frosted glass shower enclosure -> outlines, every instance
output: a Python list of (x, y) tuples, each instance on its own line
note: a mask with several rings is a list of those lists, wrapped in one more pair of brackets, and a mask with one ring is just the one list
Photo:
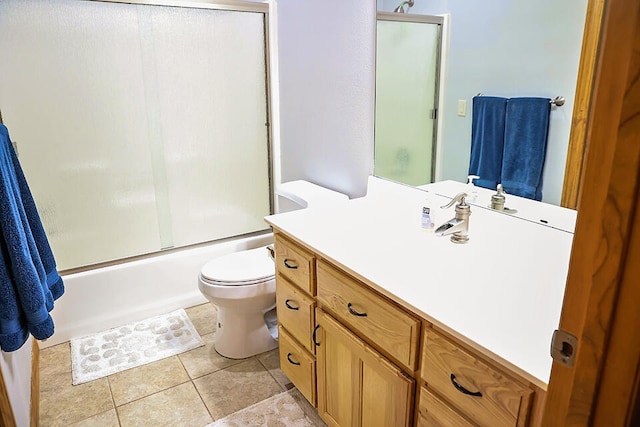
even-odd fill
[(266, 5), (243, 6), (236, 10), (218, 10), (205, 3), (189, 3), (198, 7), (179, 7), (72, 0), (3, 0), (0, 4), (0, 50), (4, 61), (0, 70), (0, 110), (16, 147), (61, 270), (105, 262), (182, 246), (265, 230), (264, 216), (271, 212), (269, 152), (266, 39)]
[(379, 12), (377, 20), (376, 73), (376, 98), (374, 171), (375, 175), (412, 185), (420, 185), (432, 182), (434, 174), (435, 142), (437, 113), (436, 109), (441, 37), (442, 17)]

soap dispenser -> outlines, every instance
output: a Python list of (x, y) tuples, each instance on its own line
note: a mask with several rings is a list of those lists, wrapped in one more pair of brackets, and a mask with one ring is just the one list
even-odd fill
[(495, 210), (504, 210), (505, 206), (505, 203), (506, 199), (502, 184), (498, 184), (497, 187), (497, 193), (491, 196), (491, 208)]
[(477, 200), (478, 193), (475, 185), (472, 180), (479, 179), (480, 177), (476, 175), (468, 175), (468, 180), (466, 190), (465, 190), (468, 195), (467, 200), (472, 203), (475, 203)]
[(468, 195), (465, 193), (459, 193), (446, 205), (441, 207), (442, 209), (451, 207), (454, 203), (458, 203), (455, 207), (455, 217), (451, 219), (436, 229), (436, 235), (441, 236), (451, 235), (450, 241), (461, 244), (467, 243), (469, 239), (468, 234), (469, 217), (471, 213), (470, 206), (465, 199)]

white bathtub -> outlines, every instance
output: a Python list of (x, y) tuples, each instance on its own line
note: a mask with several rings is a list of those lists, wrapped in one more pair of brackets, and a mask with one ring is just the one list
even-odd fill
[(198, 275), (202, 266), (211, 259), (231, 252), (263, 246), (273, 242), (273, 235), (269, 233), (176, 251), (126, 263), (63, 276), (66, 292), (56, 301), (52, 315), (55, 325), (55, 332), (52, 337), (40, 344), (43, 348), (67, 341), (74, 338), (98, 332), (157, 315), (207, 302), (198, 289)]

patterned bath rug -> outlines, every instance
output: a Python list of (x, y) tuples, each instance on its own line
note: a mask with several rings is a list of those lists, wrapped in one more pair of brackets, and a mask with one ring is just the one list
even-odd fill
[(302, 408), (294, 396), (294, 393), (298, 395), (300, 399), (304, 399), (295, 388), (271, 397), (227, 416), (205, 427), (209, 427), (315, 427), (319, 425), (312, 422), (305, 414)]
[(71, 352), (73, 385), (77, 385), (122, 371), (149, 363), (205, 345), (184, 310), (181, 309), (170, 313), (150, 318), (98, 333), (70, 340)]

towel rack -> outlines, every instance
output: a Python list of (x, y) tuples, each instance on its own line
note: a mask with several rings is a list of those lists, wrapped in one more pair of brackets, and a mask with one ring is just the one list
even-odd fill
[[(563, 106), (565, 103), (565, 98), (562, 96), (556, 96), (556, 97), (550, 100), (550, 104), (554, 105), (558, 107)], [(476, 96), (483, 96), (483, 93), (479, 92), (481, 93), (477, 93)]]

